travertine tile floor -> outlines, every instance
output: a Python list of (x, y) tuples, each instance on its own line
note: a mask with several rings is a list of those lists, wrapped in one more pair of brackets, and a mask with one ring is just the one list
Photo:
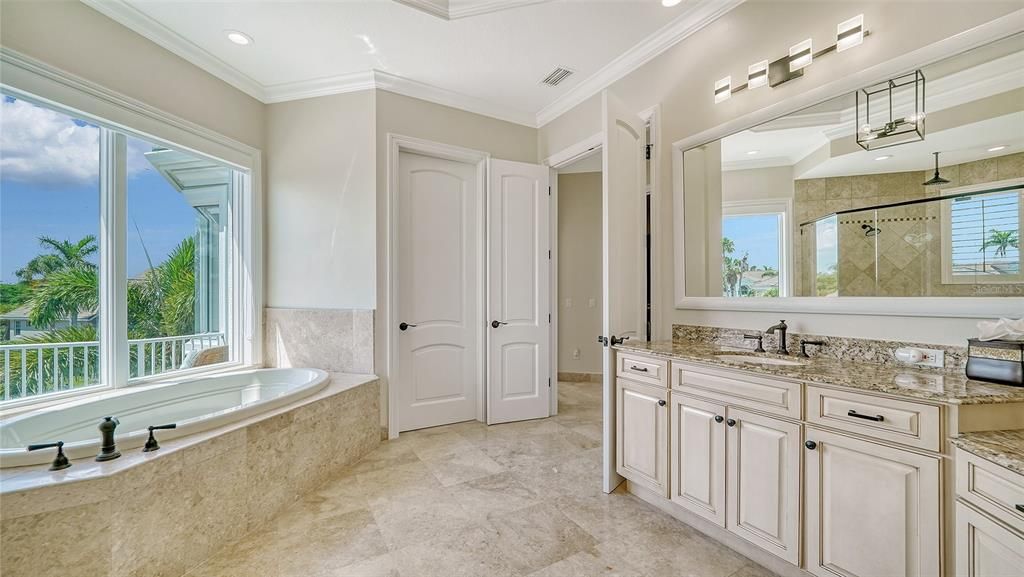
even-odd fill
[(262, 531), (249, 536), (189, 573), (187, 577), (501, 577), (506, 576), (559, 577), (632, 576), (769, 577), (772, 573), (625, 492), (603, 495), (600, 486), (601, 386), (593, 383), (559, 383), (560, 415), (549, 419), (487, 427), (479, 423), (465, 423), (408, 433), (382, 446), (342, 476), (335, 478), (276, 518)]

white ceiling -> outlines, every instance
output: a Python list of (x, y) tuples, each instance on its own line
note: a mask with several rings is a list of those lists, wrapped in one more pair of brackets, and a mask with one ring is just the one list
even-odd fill
[[(423, 11), (438, 0), (357, 0), (270, 2), (151, 0), (81, 0), (87, 4), (267, 103), (378, 86), (528, 125), (541, 125), (554, 108), (565, 108), (587, 97), (738, 4), (743, 0), (687, 0), (672, 8), (664, 8), (658, 0), (463, 0), (440, 3), (460, 12), (458, 18)], [(558, 65), (576, 72), (555, 88), (539, 82)], [(241, 31), (255, 40), (250, 46), (239, 46), (226, 39), (225, 29)]]

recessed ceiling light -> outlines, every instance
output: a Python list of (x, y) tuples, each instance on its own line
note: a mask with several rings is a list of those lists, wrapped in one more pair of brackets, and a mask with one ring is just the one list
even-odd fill
[(746, 152), (747, 155), (755, 155), (759, 153), (759, 150), (751, 150)]
[(988, 152), (995, 152), (1000, 151), (1008, 147), (1005, 145), (997, 145), (999, 146), (995, 146), (988, 149)]
[(883, 161), (892, 158), (892, 155), (884, 155), (882, 156), (877, 157), (873, 160), (878, 161)]
[(661, 0), (662, 5), (665, 7), (672, 7), (677, 5), (682, 1), (680, 0)]
[(225, 32), (228, 39), (235, 44), (245, 46), (253, 43), (253, 39), (249, 36), (239, 31), (235, 30), (226, 30)]

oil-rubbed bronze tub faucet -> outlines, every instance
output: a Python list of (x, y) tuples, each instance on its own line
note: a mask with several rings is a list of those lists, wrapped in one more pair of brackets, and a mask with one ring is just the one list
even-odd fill
[(95, 460), (100, 462), (112, 460), (122, 456), (116, 448), (114, 432), (119, 423), (118, 419), (107, 415), (98, 427), (101, 433), (101, 446), (100, 453), (96, 456)]
[(766, 334), (772, 334), (779, 333), (777, 354), (784, 355), (788, 355), (789, 353), (787, 347), (787, 331), (788, 327), (786, 324), (785, 320), (780, 320), (780, 322), (766, 330)]

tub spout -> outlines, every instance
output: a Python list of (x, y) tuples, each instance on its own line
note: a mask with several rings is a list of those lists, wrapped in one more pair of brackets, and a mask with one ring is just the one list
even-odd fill
[(101, 446), (100, 453), (96, 456), (95, 460), (100, 462), (112, 460), (122, 456), (116, 447), (114, 432), (119, 423), (118, 419), (114, 417), (108, 416), (99, 424), (99, 429), (101, 433)]

